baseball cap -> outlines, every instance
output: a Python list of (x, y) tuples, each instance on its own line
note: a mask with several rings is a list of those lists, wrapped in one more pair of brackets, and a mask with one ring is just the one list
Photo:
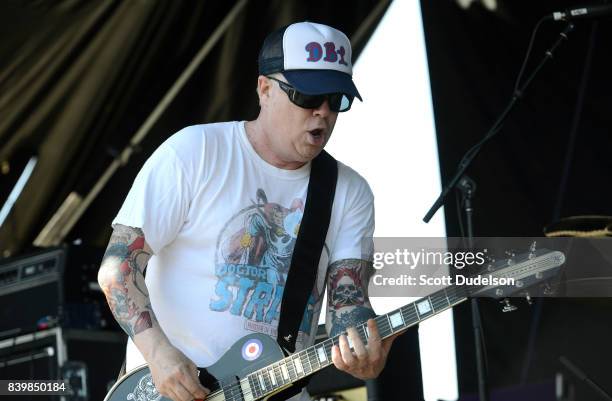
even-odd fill
[(290, 84), (300, 92), (309, 95), (316, 95), (332, 93), (340, 93), (353, 96), (362, 99), (352, 79), (352, 52), (350, 42), (346, 35), (340, 31), (327, 25), (309, 22), (299, 22), (280, 28), (267, 36), (260, 51), (258, 62), (260, 75), (269, 75), (273, 73), (281, 72)]

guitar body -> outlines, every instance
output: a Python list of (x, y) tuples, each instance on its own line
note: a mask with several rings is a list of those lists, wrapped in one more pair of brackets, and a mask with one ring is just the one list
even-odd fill
[[(256, 333), (244, 337), (239, 340), (214, 364), (204, 369), (200, 367), (200, 380), (204, 386), (211, 390), (211, 394), (218, 393), (206, 399), (213, 401), (236, 401), (262, 399), (278, 401), (286, 399), (299, 391), (298, 383), (271, 396), (264, 398), (254, 398), (248, 394), (243, 394), (238, 382), (250, 373), (267, 366), (284, 358), (283, 353), (276, 341), (264, 334)], [(149, 368), (144, 365), (129, 372), (117, 381), (106, 397), (104, 401), (172, 401), (160, 395), (154, 387)], [(228, 384), (234, 390), (227, 390)], [(223, 385), (226, 391), (219, 391)], [(237, 386), (231, 386), (234, 382)]]

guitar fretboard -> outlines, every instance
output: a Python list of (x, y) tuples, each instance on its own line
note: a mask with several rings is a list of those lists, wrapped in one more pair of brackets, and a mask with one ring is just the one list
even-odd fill
[[(255, 399), (262, 397), (310, 375), (332, 364), (331, 353), (332, 347), (339, 344), (339, 336), (335, 336), (291, 355), (273, 364), (252, 373), (243, 379), (247, 381)], [(467, 289), (459, 287), (442, 289), (427, 297), (406, 305), (387, 314), (376, 317), (375, 321), (382, 339), (404, 330), (428, 318), (452, 307), (467, 299)], [(356, 327), (362, 342), (367, 343), (370, 333), (365, 323)], [(349, 345), (353, 348), (349, 339)]]

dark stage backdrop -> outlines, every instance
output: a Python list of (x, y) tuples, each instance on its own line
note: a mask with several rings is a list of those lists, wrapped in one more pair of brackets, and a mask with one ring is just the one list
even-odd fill
[[(25, 251), (71, 191), (86, 195), (112, 160), (123, 148), (238, 1), (118, 1), (15, 1), (0, 3), (0, 117), (0, 205), (4, 202), (28, 159), (33, 155), (38, 156), (38, 165), (0, 231), (0, 255), (15, 255)], [(185, 126), (198, 123), (255, 118), (257, 111), (256, 84), (258, 51), (266, 34), (278, 27), (296, 21), (307, 20), (330, 24), (344, 31), (351, 38), (356, 59), (388, 6), (388, 0), (328, 1), (271, 0), (267, 1), (250, 0), (236, 17), (188, 82), (155, 125), (129, 162), (118, 171), (68, 236), (67, 240), (78, 238), (89, 244), (104, 245), (110, 234), (110, 222), (143, 162), (164, 139)]]
[[(610, 153), (612, 146), (612, 95), (610, 39), (612, 35), (612, 20), (603, 20), (597, 24), (589, 21), (576, 23), (576, 29), (541, 72), (498, 136), (485, 147), (467, 173), (477, 182), (474, 225), (476, 236), (539, 236), (546, 225), (560, 217), (584, 214), (612, 215), (612, 160)], [(435, 1), (421, 0), (422, 5), (441, 167), (442, 181), (447, 182), (464, 152), (481, 138), (508, 102), (533, 28), (538, 20), (547, 13), (572, 5), (571, 1), (497, 1), (498, 9), (492, 13), (476, 2), (467, 10), (460, 8), (454, 0)], [(611, 301), (596, 300), (547, 300), (530, 307), (522, 303), (518, 312), (503, 314), (495, 301), (482, 302), (491, 386), (495, 388), (550, 381), (557, 371), (565, 372), (556, 358), (565, 354), (610, 390), (611, 375), (605, 365), (612, 355), (609, 339), (612, 334)], [(469, 304), (455, 309), (461, 394), (476, 392), (476, 381)], [(538, 35), (527, 71), (532, 69), (563, 28), (564, 23), (544, 23)], [(455, 199), (451, 197), (445, 206), (448, 235), (460, 235)], [(582, 388), (577, 399), (598, 399), (592, 391)]]

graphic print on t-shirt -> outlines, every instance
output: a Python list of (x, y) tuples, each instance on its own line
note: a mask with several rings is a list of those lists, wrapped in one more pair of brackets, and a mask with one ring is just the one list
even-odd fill
[[(241, 210), (230, 219), (224, 227), (217, 240), (215, 271), (217, 278), (214, 295), (209, 302), (210, 310), (245, 317), (245, 329), (275, 336), (279, 318), (283, 291), (304, 209), (304, 203), (302, 199), (295, 198), (288, 207), (269, 201), (263, 188), (256, 191), (256, 200), (253, 205)], [(305, 333), (310, 333), (312, 318), (317, 297), (315, 285), (299, 331)]]

